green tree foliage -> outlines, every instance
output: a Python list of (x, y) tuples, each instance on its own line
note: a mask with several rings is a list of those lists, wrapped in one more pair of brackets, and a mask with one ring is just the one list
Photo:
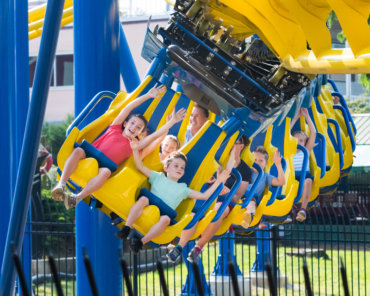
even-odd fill
[(45, 122), (42, 129), (41, 142), (48, 150), (52, 154), (53, 158), (53, 163), (57, 163), (56, 162), (57, 155), (66, 137), (66, 131), (68, 127), (73, 121), (73, 115), (68, 115), (65, 121), (57, 124)]
[[(370, 74), (360, 74), (359, 79), (359, 81), (361, 84), (366, 90), (368, 93), (370, 90)], [(331, 29), (333, 25), (334, 22), (338, 22), (338, 20), (334, 12), (335, 11), (331, 11), (328, 17), (327, 21), (327, 25), (329, 29)], [(342, 31), (338, 33), (336, 37), (339, 42), (344, 43), (347, 41), (345, 34), (342, 29)], [(369, 16), (367, 23), (370, 25), (370, 18)], [(359, 103), (354, 104), (357, 106)], [(364, 113), (362, 112), (361, 112), (359, 113)]]
[[(370, 99), (368, 98), (361, 98), (348, 102), (347, 100), (347, 104), (352, 113), (358, 114), (361, 113), (370, 113)], [(366, 75), (365, 73), (364, 75)]]

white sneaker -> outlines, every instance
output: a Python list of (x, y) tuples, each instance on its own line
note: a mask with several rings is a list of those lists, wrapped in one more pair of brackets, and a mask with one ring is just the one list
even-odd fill
[(293, 221), (290, 215), (288, 215), (285, 220), (282, 221), (282, 225), (283, 224), (293, 223), (291, 222)]
[(51, 192), (51, 195), (54, 200), (59, 201), (63, 201), (65, 196), (65, 187), (64, 187), (59, 183), (58, 183)]

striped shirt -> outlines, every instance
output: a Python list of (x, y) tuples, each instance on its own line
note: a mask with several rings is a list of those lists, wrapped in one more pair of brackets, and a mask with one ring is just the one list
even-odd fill
[[(298, 151), (294, 156), (294, 168), (295, 172), (301, 172), (302, 170), (303, 161), (304, 159), (304, 155), (303, 151), (299, 150)], [(309, 162), (307, 162), (306, 172), (309, 171)]]

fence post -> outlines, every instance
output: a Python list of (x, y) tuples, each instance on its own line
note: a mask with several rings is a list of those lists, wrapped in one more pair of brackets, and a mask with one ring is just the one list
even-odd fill
[(270, 229), (272, 230), (271, 241), (272, 239), (271, 247), (272, 261), (273, 275), (273, 279), (275, 284), (274, 289), (275, 287), (275, 295), (277, 295), (278, 287), (278, 275), (277, 256), (277, 252), (278, 238), (278, 234), (277, 230), (278, 230), (277, 226), (274, 226)]
[[(182, 287), (182, 290), (180, 295), (185, 296), (194, 296), (198, 295), (196, 285), (194, 272), (192, 266), (192, 264), (186, 259), (188, 254), (195, 245), (195, 241), (191, 241), (187, 243), (187, 244), (183, 249), (182, 253), (188, 272), (185, 283)], [(199, 269), (200, 279), (204, 289), (204, 295), (212, 295), (211, 290), (207, 282), (205, 277), (203, 264), (201, 255), (200, 254), (197, 264), (197, 268)]]
[(139, 295), (138, 294), (138, 256), (137, 254), (133, 254), (133, 291), (135, 296)]

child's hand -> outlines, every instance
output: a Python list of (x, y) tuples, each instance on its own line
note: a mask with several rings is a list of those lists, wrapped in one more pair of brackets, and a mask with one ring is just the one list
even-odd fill
[(132, 139), (130, 142), (131, 149), (134, 151), (135, 151), (139, 149), (139, 141), (136, 139)]
[(224, 170), (219, 174), (218, 173), (217, 180), (221, 183), (223, 183), (229, 178), (230, 174), (230, 170), (226, 169)]
[(174, 124), (183, 120), (186, 114), (186, 109), (184, 108), (182, 108), (176, 112), (175, 113), (175, 109), (174, 108), (169, 118), (169, 121), (172, 121), (173, 125)]
[(224, 186), (220, 193), (220, 195), (224, 195), (229, 193), (230, 191), (230, 189), (228, 187)]
[(301, 107), (300, 112), (306, 119), (308, 115), (308, 111), (307, 108), (302, 108)]
[(158, 86), (158, 88), (156, 83), (155, 86), (148, 91), (147, 94), (150, 98), (158, 98), (166, 92), (166, 86), (164, 85)]
[(282, 157), (279, 151), (276, 151), (273, 156), (273, 161), (276, 166), (281, 165), (281, 161)]

